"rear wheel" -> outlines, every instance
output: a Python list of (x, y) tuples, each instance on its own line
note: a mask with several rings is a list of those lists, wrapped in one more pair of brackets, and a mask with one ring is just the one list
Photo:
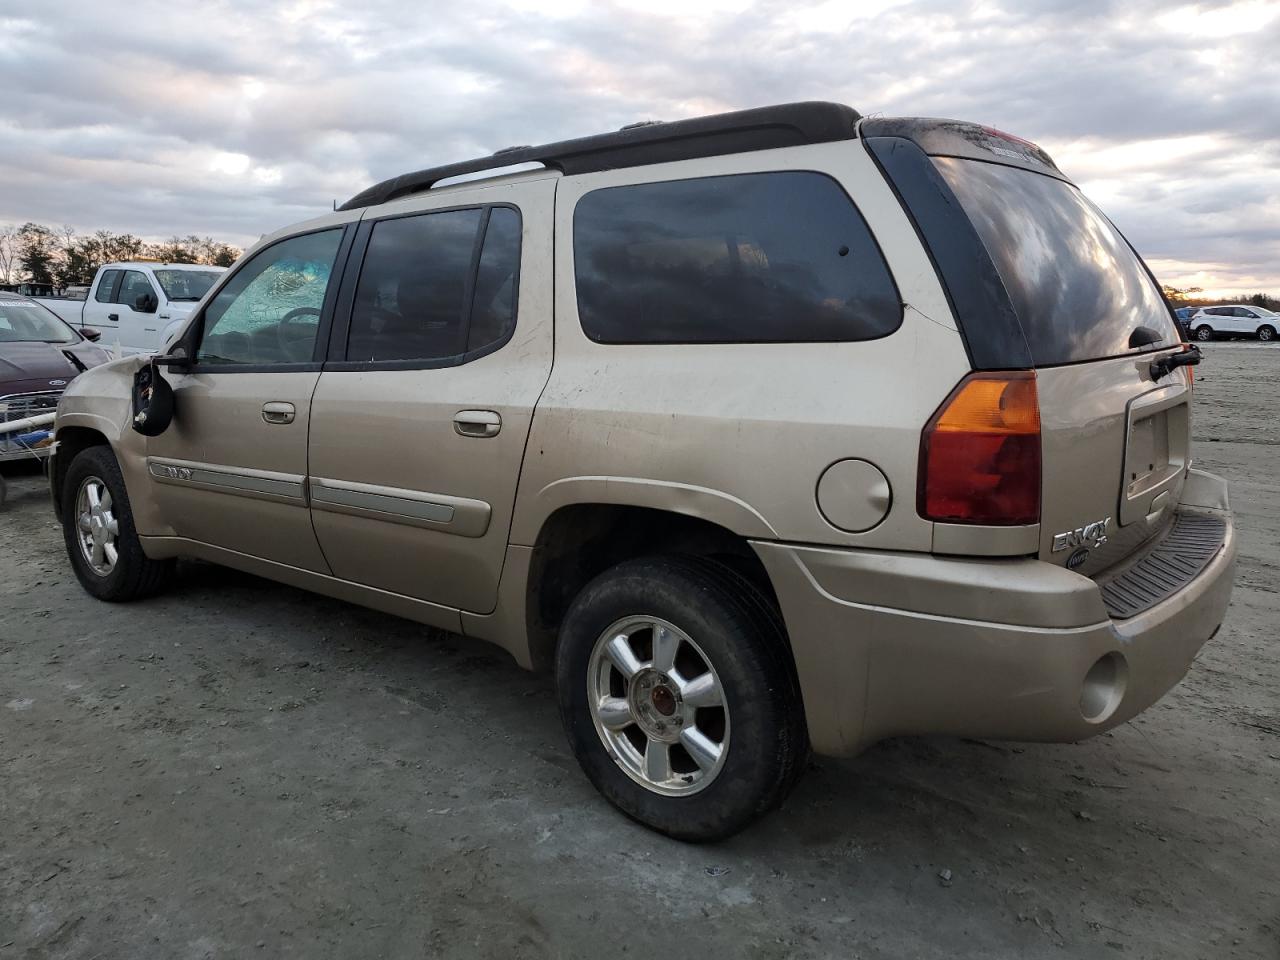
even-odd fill
[(1212, 340), (1214, 335), (1213, 330), (1208, 326), (1202, 325), (1195, 329), (1194, 334), (1196, 339), (1203, 342)]
[(117, 460), (108, 446), (94, 446), (80, 452), (69, 465), (62, 490), (62, 522), (67, 552), (75, 573), (86, 591), (101, 600), (119, 602), (134, 600), (153, 594), (166, 585), (174, 568), (174, 560), (150, 560), (143, 551), (134, 526), (130, 504)]
[(709, 842), (731, 835), (782, 801), (800, 773), (808, 748), (802, 707), (786, 640), (776, 610), (754, 585), (726, 567), (696, 558), (656, 557), (625, 562), (596, 578), (575, 599), (561, 629), (556, 666), (561, 717), (571, 745), (585, 773), (605, 797), (632, 818), (674, 838)]
[(1259, 340), (1265, 342), (1271, 342), (1275, 340), (1276, 336), (1276, 331), (1272, 326), (1264, 325), (1258, 329), (1257, 334)]

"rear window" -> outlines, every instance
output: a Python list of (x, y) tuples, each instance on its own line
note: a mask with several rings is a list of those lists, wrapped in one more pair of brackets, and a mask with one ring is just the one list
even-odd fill
[(592, 340), (608, 343), (691, 343), (853, 341), (876, 338), (896, 330), (901, 320), (901, 303), (886, 264), (859, 212), (836, 182), (823, 174), (807, 172), (781, 172), (726, 176), (603, 188), (581, 198), (574, 216), (574, 248), (579, 313), (583, 329)]
[(1143, 264), (1116, 228), (1075, 186), (1056, 178), (1005, 165), (974, 160), (940, 157), (932, 161), (959, 200), (987, 250), (1006, 289), (1036, 366), (1049, 366), (1104, 358), (1131, 352), (1130, 337), (1139, 325), (1151, 329), (1167, 347), (1181, 340), (1164, 299)]

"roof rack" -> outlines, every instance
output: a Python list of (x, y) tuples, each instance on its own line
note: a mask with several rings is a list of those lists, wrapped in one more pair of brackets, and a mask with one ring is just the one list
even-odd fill
[(567, 175), (854, 138), (859, 114), (847, 105), (815, 101), (757, 108), (685, 120), (628, 125), (619, 131), (538, 146), (509, 147), (483, 158), (449, 164), (391, 178), (366, 189), (337, 208), (346, 211), (374, 205), (428, 189), (445, 179), (527, 163), (538, 163)]

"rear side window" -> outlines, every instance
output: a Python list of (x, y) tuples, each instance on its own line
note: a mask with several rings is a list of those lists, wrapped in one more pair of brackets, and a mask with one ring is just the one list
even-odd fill
[(607, 343), (830, 342), (866, 340), (892, 333), (901, 323), (901, 302), (886, 264), (863, 218), (837, 183), (821, 173), (779, 172), (725, 176), (605, 188), (584, 195), (574, 213), (574, 249), (579, 313), (583, 329), (592, 340)]
[(516, 286), (520, 244), (520, 216), (512, 208), (496, 207), (434, 212), (386, 220), (374, 224), (355, 295), (346, 357), (347, 361), (461, 361), (465, 355), (505, 341), (514, 328)]

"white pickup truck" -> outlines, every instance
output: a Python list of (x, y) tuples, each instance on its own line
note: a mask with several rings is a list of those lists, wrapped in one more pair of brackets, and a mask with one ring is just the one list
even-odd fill
[(93, 329), (100, 332), (102, 346), (125, 355), (157, 352), (165, 341), (168, 333), (175, 332), (226, 268), (191, 264), (174, 264), (154, 262), (120, 262), (100, 266), (85, 300), (54, 298), (31, 298), (47, 307), (76, 329)]

